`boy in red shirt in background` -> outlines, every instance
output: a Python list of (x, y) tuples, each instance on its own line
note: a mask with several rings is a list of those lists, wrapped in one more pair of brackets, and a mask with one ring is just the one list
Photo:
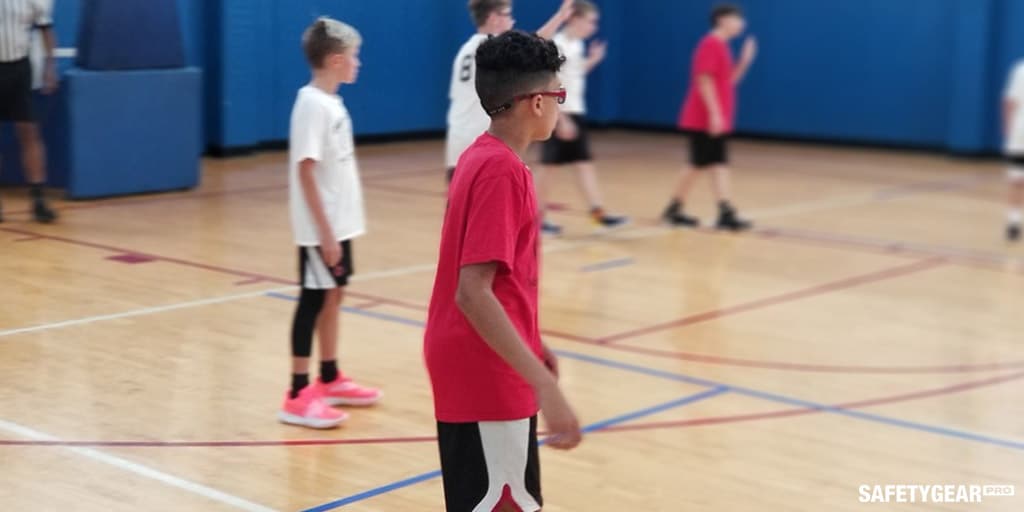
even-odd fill
[(581, 441), (579, 422), (557, 383), (557, 360), (541, 341), (538, 319), (538, 300), (540, 215), (532, 175), (522, 158), (531, 143), (550, 138), (566, 97), (557, 74), (563, 62), (555, 43), (518, 31), (511, 31), (484, 41), (476, 52), (476, 89), (482, 106), (491, 119), (490, 127), (460, 156), (451, 186), (441, 236), (439, 262), (428, 315), (424, 344), (425, 361), (432, 383), (447, 511), (502, 510), (537, 511), (542, 506), (537, 440), (537, 411), (543, 409), (552, 447), (570, 449)]
[(734, 126), (736, 107), (736, 88), (755, 59), (757, 51), (756, 41), (752, 36), (746, 40), (739, 63), (735, 65), (727, 43), (744, 32), (746, 23), (741, 10), (734, 5), (719, 5), (714, 8), (711, 15), (712, 29), (700, 42), (694, 54), (690, 88), (679, 117), (679, 127), (691, 135), (691, 167), (685, 169), (680, 177), (675, 196), (661, 216), (664, 222), (676, 227), (698, 227), (700, 220), (684, 213), (684, 203), (699, 174), (708, 170), (712, 175), (714, 192), (719, 205), (718, 229), (737, 231), (749, 229), (752, 223), (740, 218), (730, 202), (730, 193), (727, 143)]

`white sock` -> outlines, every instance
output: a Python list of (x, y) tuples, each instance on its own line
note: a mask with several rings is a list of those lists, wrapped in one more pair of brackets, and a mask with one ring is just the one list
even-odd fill
[(1007, 216), (1009, 224), (1019, 225), (1022, 221), (1022, 213), (1020, 209), (1010, 209)]

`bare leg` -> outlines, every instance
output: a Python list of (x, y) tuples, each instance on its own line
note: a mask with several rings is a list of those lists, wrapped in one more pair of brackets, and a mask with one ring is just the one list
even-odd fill
[(693, 167), (687, 167), (682, 170), (678, 181), (674, 198), (681, 203), (685, 203), (697, 180), (701, 171), (700, 171)]
[(603, 207), (603, 200), (597, 178), (595, 166), (590, 162), (577, 163), (577, 174), (579, 187), (591, 209)]
[(31, 193), (33, 200), (33, 215), (37, 221), (46, 223), (54, 221), (57, 216), (47, 205), (43, 196), (42, 188), (46, 180), (45, 147), (36, 124), (28, 122), (15, 123), (16, 132), (21, 146), (22, 158), (27, 180), (31, 186)]
[(36, 123), (24, 122), (15, 124), (17, 136), (20, 144), (23, 163), (26, 173), (27, 181), (31, 184), (40, 184), (44, 183), (46, 179), (45, 160), (45, 148)]
[(712, 185), (714, 196), (717, 202), (730, 201), (731, 195), (731, 173), (729, 167), (722, 165), (712, 168)]

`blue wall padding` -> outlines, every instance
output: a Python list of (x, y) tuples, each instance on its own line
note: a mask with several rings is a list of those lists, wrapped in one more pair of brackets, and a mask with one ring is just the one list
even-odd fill
[[(1000, 146), (998, 118), (1000, 92), (1013, 60), (1024, 58), (1024, 0), (740, 0), (761, 43), (761, 57), (740, 89), (739, 131), (768, 136), (927, 147), (958, 152), (996, 151)], [(472, 30), (463, 0), (397, 0), (391, 3), (366, 0), (177, 0), (177, 13), (183, 24), (186, 63), (203, 68), (206, 82), (204, 112), (205, 142), (220, 147), (250, 146), (286, 137), (288, 113), (296, 90), (309, 76), (298, 45), (301, 32), (317, 15), (327, 14), (355, 24), (365, 37), (363, 70), (358, 85), (342, 88), (359, 136), (444, 129), (451, 59)], [(718, 0), (599, 0), (604, 15), (600, 37), (610, 40), (608, 60), (593, 74), (588, 97), (591, 118), (601, 121), (672, 128), (688, 81), (691, 49), (708, 29), (708, 10)], [(558, 4), (557, 0), (516, 0), (515, 13), (520, 28), (536, 29)], [(56, 21), (73, 19), (81, 1), (58, 0)]]
[(99, 72), (73, 69), (67, 73), (69, 153), (69, 172), (68, 195), (73, 199), (191, 188), (199, 183), (201, 144), (201, 72), (194, 67), (172, 70), (116, 71)]
[(100, 70), (121, 70), (171, 68), (179, 68), (185, 66), (185, 53), (177, 0), (82, 0), (78, 47), (77, 66), (83, 69)]

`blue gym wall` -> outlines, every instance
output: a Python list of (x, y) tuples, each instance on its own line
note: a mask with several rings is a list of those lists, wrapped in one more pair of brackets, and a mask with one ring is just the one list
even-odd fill
[[(1011, 63), (1024, 55), (1024, 31), (1018, 29), (1024, 14), (1024, 0), (749, 0), (742, 2), (761, 47), (760, 57), (741, 89), (738, 129), (745, 133), (779, 137), (927, 147), (969, 153), (998, 149), (998, 98)], [(286, 138), (289, 112), (296, 89), (309, 78), (298, 43), (302, 30), (316, 15), (332, 15), (356, 25), (365, 37), (360, 83), (342, 90), (360, 136), (443, 130), (451, 61), (458, 47), (473, 31), (462, 0), (402, 0), (387, 3), (367, 0), (178, 0), (189, 64), (204, 68), (207, 143), (221, 147), (243, 147)], [(604, 15), (601, 37), (610, 41), (609, 59), (593, 75), (588, 96), (592, 117), (599, 121), (672, 128), (688, 81), (690, 51), (707, 29), (708, 12), (714, 0), (600, 0)], [(558, 0), (516, 0), (516, 16), (519, 28), (536, 29), (558, 4)], [(79, 0), (56, 0), (58, 31), (65, 43), (74, 39)]]

